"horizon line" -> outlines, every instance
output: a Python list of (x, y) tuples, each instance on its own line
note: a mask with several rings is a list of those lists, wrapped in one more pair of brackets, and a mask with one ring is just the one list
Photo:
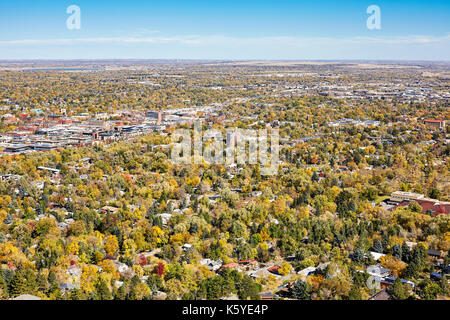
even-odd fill
[(249, 62), (260, 62), (258, 61), (267, 62), (445, 62), (449, 64), (450, 60), (420, 59), (372, 59), (368, 58), (348, 59), (343, 58), (329, 59), (277, 59), (251, 58), (243, 59), (221, 58), (55, 58), (51, 59), (41, 58), (28, 58), (18, 59), (0, 58), (0, 62), (10, 62), (33, 61), (106, 61), (205, 61), (228, 62), (238, 62), (242, 61)]

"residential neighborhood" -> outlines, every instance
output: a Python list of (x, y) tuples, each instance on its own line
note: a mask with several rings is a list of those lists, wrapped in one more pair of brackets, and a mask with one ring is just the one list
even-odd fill
[[(368, 75), (360, 63), (334, 64), (256, 64), (164, 61), (159, 63), (124, 62), (119, 65), (109, 61), (53, 62), (46, 69), (27, 64), (0, 64), (0, 267), (0, 298), (6, 300), (409, 300), (447, 300), (450, 240), (449, 126), (448, 85), (441, 76), (423, 76), (424, 72), (449, 72), (448, 65), (380, 64)], [(266, 175), (260, 149), (270, 142), (270, 151), (278, 144), (278, 153), (267, 152), (276, 170)], [(180, 144), (180, 131), (191, 145), (201, 148), (181, 149), (188, 162), (173, 161)], [(209, 161), (215, 144), (231, 162)], [(259, 157), (250, 158), (251, 146), (258, 146)], [(276, 131), (280, 139), (272, 140)]]

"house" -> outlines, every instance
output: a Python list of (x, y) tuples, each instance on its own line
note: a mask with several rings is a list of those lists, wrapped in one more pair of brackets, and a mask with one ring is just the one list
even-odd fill
[(67, 229), (69, 225), (67, 223), (63, 222), (59, 222), (58, 224), (58, 228), (60, 231), (64, 231), (67, 230)]
[(282, 275), (272, 273), (267, 270), (267, 268), (259, 268), (255, 270), (249, 272), (248, 275), (254, 279), (258, 278), (262, 278), (264, 279), (268, 277), (269, 275), (273, 275), (279, 278)]
[(270, 292), (264, 292), (260, 294), (261, 301), (262, 300), (274, 300), (276, 297), (276, 295), (275, 295)]
[(240, 259), (239, 264), (248, 265), (256, 265), (259, 263), (256, 260), (252, 259), (247, 259), (245, 260), (241, 260)]
[(280, 267), (281, 266), (275, 265), (273, 266), (272, 266), (268, 268), (267, 267), (267, 271), (268, 271), (274, 274), (279, 275), (278, 271)]
[(0, 180), (5, 181), (9, 180), (13, 180), (17, 181), (18, 180), (22, 177), (21, 175), (7, 174), (1, 174), (0, 176)]
[(262, 191), (252, 191), (251, 194), (252, 197), (260, 197), (262, 195)]
[(222, 265), (220, 269), (218, 270), (222, 270), (223, 268), (227, 268), (232, 269), (236, 268), (239, 264), (235, 262), (230, 262), (232, 263), (229, 263)]
[(435, 129), (445, 129), (446, 123), (446, 121), (444, 120), (438, 120), (427, 119), (423, 120), (423, 123), (428, 126)]
[(76, 287), (75, 285), (69, 282), (60, 282), (59, 284), (60, 288), (64, 291), (69, 291), (75, 289)]
[(185, 243), (182, 247), (182, 249), (186, 251), (187, 250), (191, 249), (192, 247), (192, 245), (190, 244)]
[(326, 269), (330, 264), (332, 262), (323, 262), (325, 263), (321, 263), (316, 267), (316, 271), (318, 270), (322, 271)]
[(117, 272), (122, 273), (123, 273), (127, 272), (130, 268), (124, 263), (122, 263), (116, 260), (114, 260), (112, 261)]
[[(385, 289), (389, 287), (394, 284), (394, 283), (397, 278), (395, 277), (387, 277), (383, 279), (380, 281), (381, 288)], [(413, 289), (415, 288), (415, 284), (411, 281), (403, 279), (400, 279), (403, 284), (407, 284)]]
[(270, 220), (270, 222), (275, 224), (278, 225), (279, 223), (278, 219), (274, 218)]
[(162, 224), (167, 225), (167, 224), (171, 218), (172, 216), (172, 214), (166, 213), (156, 214), (157, 217), (161, 217), (162, 223)]
[(75, 265), (71, 265), (73, 266), (68, 267), (66, 272), (71, 276), (74, 277), (80, 277), (82, 273), (82, 272), (81, 268)]
[(297, 274), (301, 275), (302, 276), (306, 277), (312, 274), (316, 271), (316, 268), (311, 266), (309, 267), (308, 267), (297, 272)]
[(277, 292), (281, 292), (280, 291), (286, 294), (286, 293), (290, 293), (289, 292), (292, 288), (293, 283), (291, 282), (286, 282), (276, 288)]
[(376, 279), (379, 278), (384, 278), (389, 276), (391, 272), (391, 270), (380, 265), (373, 265), (366, 268), (366, 273), (370, 275), (375, 277)]
[(201, 265), (205, 265), (205, 266), (212, 271), (216, 271), (217, 270), (222, 266), (223, 262), (221, 259), (217, 260), (216, 261), (208, 258), (201, 260), (200, 263)]
[(167, 201), (167, 210), (170, 212), (174, 211), (178, 209), (180, 205), (180, 202), (176, 200), (171, 199)]
[(375, 261), (379, 261), (380, 258), (384, 256), (385, 256), (385, 254), (371, 251), (369, 252), (372, 257)]
[(22, 294), (24, 295), (20, 295), (14, 298), (10, 298), (9, 300), (41, 300), (41, 298), (40, 297), (28, 294)]
[(368, 299), (371, 300), (392, 300), (392, 298), (390, 294), (388, 293), (386, 289), (384, 289), (374, 295), (370, 298)]
[(55, 168), (46, 167), (42, 166), (38, 166), (37, 169), (39, 170), (48, 171), (52, 174), (59, 174), (60, 172), (60, 170)]
[(247, 271), (254, 270), (258, 268), (258, 261), (251, 259), (244, 259), (246, 260), (242, 260), (238, 261), (238, 262), (240, 266), (240, 271)]
[(443, 256), (441, 251), (430, 249), (428, 249), (427, 252), (429, 256), (437, 258), (442, 258)]
[(220, 195), (218, 194), (212, 194), (214, 195), (209, 195), (208, 197), (210, 201), (214, 201), (220, 198)]
[(442, 275), (441, 273), (433, 272), (430, 275), (430, 279), (435, 281), (439, 281), (441, 279)]
[(106, 214), (115, 213), (120, 210), (119, 208), (110, 206), (105, 206), (100, 209), (101, 213)]
[(411, 251), (413, 248), (414, 247), (417, 245), (417, 242), (407, 241), (405, 241), (405, 243)]
[(160, 291), (157, 291), (152, 294), (153, 301), (154, 300), (165, 300), (167, 298), (167, 294), (164, 292)]
[(232, 294), (226, 297), (221, 297), (220, 300), (239, 300), (239, 298), (236, 294)]

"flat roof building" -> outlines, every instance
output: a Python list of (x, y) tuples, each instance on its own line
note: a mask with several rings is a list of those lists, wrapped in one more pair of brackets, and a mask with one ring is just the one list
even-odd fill
[(396, 191), (392, 193), (391, 192), (390, 201), (399, 202), (401, 202), (405, 200), (410, 201), (422, 199), (424, 198), (424, 194), (415, 193), (409, 192), (400, 191)]

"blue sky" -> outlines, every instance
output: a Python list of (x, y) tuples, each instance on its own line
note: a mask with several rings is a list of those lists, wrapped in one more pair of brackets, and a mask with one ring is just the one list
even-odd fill
[[(351, 1), (292, 1), (279, 0), (275, 1), (237, 1), (233, 0), (221, 1), (160, 1), (146, 0), (109, 1), (79, 0), (61, 1), (9, 0), (0, 2), (0, 59), (95, 59), (99, 58), (184, 59), (270, 59), (307, 60), (360, 59), (430, 60), (450, 60), (450, 1)], [(67, 7), (74, 4), (81, 8), (81, 30), (70, 30), (66, 27)], [(365, 12), (369, 5), (378, 5), (381, 10), (381, 30), (369, 30), (365, 24), (369, 15)]]

